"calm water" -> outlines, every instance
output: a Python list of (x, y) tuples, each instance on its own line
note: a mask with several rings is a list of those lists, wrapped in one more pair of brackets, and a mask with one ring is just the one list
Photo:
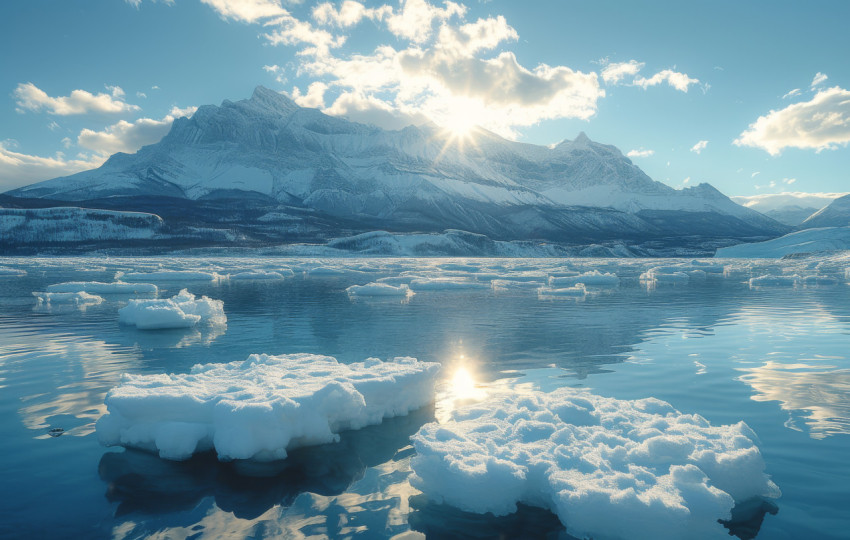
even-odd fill
[[(658, 261), (468, 260), (491, 274), (519, 270), (602, 267), (623, 277), (620, 287), (584, 299), (539, 300), (534, 290), (502, 291), (424, 291), (408, 300), (351, 300), (343, 289), (408, 270), (433, 272), (438, 260), (349, 260), (332, 262), (366, 272), (318, 279), (300, 273), (320, 262), (300, 259), (4, 259), (0, 264), (28, 270), (25, 277), (0, 277), (0, 537), (133, 538), (307, 537), (312, 536), (386, 538), (413, 530), (435, 537), (565, 537), (556, 517), (527, 507), (516, 515), (499, 519), (470, 515), (430, 503), (408, 484), (411, 434), (450, 406), (439, 396), (435, 407), (345, 436), (339, 444), (297, 451), (284, 463), (260, 466), (243, 463), (221, 463), (207, 454), (183, 463), (167, 462), (149, 454), (99, 446), (93, 424), (104, 411), (104, 395), (126, 373), (186, 372), (193, 364), (242, 360), (250, 353), (320, 353), (347, 362), (407, 355), (451, 365), (462, 357), (473, 366), (480, 385), (551, 389), (561, 386), (587, 387), (600, 394), (626, 399), (656, 396), (686, 413), (699, 413), (717, 425), (745, 420), (758, 435), (768, 471), (784, 493), (759, 526), (758, 518), (735, 531), (744, 538), (848, 538), (849, 533), (850, 439), (850, 288), (844, 282), (844, 267), (819, 269), (842, 278), (837, 286), (750, 290), (746, 278), (783, 268), (761, 264), (732, 275), (646, 289), (636, 277)], [(129, 297), (105, 296), (106, 302), (83, 310), (71, 307), (37, 308), (31, 292), (65, 280), (111, 281), (116, 272), (162, 267), (232, 271), (245, 268), (294, 268), (297, 276), (284, 281), (165, 284), (160, 296), (175, 295), (181, 287), (225, 301), (227, 328), (144, 332), (118, 325), (117, 311)]]

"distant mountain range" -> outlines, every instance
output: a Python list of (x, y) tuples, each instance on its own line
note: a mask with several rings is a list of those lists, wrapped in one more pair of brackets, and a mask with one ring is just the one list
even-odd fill
[(512, 142), (480, 128), (464, 139), (430, 124), (390, 131), (326, 115), (316, 109), (302, 108), (284, 95), (259, 86), (250, 99), (200, 107), (191, 118), (177, 118), (166, 138), (131, 155), (116, 153), (97, 169), (30, 185), (7, 193), (0, 201), (6, 207), (72, 206), (153, 213), (164, 218), (170, 239), (207, 229), (230, 232), (212, 235), (218, 243), (229, 237), (242, 244), (325, 240), (374, 230), (433, 233), (455, 228), (501, 240), (541, 241), (575, 245), (611, 241), (668, 245), (728, 243), (775, 237), (790, 231), (790, 227), (734, 202), (707, 183), (680, 190), (652, 180), (615, 147), (591, 141), (585, 134), (551, 147)]

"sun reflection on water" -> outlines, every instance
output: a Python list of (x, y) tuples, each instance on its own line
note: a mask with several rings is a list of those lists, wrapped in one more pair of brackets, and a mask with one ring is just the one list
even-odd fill
[(483, 400), (488, 394), (488, 389), (480, 382), (480, 376), (475, 368), (475, 362), (468, 359), (461, 354), (446, 370), (447, 376), (442, 382), (438, 383), (437, 390), (435, 415), (437, 420), (442, 423), (450, 420), (452, 413), (459, 408), (471, 402)]

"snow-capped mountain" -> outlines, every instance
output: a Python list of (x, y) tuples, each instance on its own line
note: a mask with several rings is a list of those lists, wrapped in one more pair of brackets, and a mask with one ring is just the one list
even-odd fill
[(850, 225), (850, 194), (836, 199), (826, 206), (808, 217), (800, 226), (802, 229), (828, 227), (844, 227)]
[(780, 193), (761, 194), (749, 196), (736, 196), (730, 197), (733, 201), (741, 205), (757, 211), (780, 222), (793, 227), (799, 226), (809, 217), (846, 193), (819, 193), (784, 192)]
[(441, 231), (451, 227), (504, 239), (544, 239), (567, 242), (621, 238), (638, 239), (694, 236), (729, 237), (778, 236), (788, 228), (752, 210), (739, 206), (707, 183), (679, 191), (651, 179), (615, 147), (593, 142), (583, 132), (574, 140), (547, 147), (509, 141), (481, 129), (459, 138), (432, 125), (413, 126), (393, 132), (326, 115), (315, 109), (303, 108), (279, 93), (259, 86), (250, 99), (200, 107), (191, 118), (177, 118), (166, 138), (131, 155), (116, 153), (100, 168), (31, 185), (8, 193), (15, 197), (75, 201), (107, 200), (166, 199), (262, 201), (264, 206), (277, 205), (281, 210), (262, 217), (278, 214), (286, 217), (294, 208), (345, 222), (348, 230)]

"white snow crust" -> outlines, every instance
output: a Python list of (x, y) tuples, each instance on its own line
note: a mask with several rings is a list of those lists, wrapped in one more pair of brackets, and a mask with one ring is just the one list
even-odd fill
[(378, 424), (385, 418), (404, 415), (433, 401), (434, 385), (441, 364), (424, 362), (407, 357), (385, 362), (372, 358), (358, 363), (342, 364), (332, 357), (304, 354), (273, 356), (261, 354), (233, 363), (195, 365), (188, 374), (125, 375), (120, 385), (109, 392), (105, 401), (108, 412), (95, 424), (100, 441), (107, 446), (121, 445), (157, 452), (163, 458), (177, 460), (188, 459), (193, 453), (214, 449), (221, 460), (240, 459), (270, 460), (286, 458), (288, 450), (301, 446), (335, 442), (340, 431)]
[(779, 489), (764, 472), (765, 465), (750, 429), (743, 423), (713, 427), (702, 416), (679, 413), (668, 403), (652, 398), (630, 401), (598, 396), (582, 390), (563, 388), (551, 393), (525, 393), (503, 396), (455, 411), (450, 422), (426, 424), (412, 439), (417, 453), (410, 463), (415, 473), (410, 482), (433, 500), (472, 512), (502, 515), (514, 512), (518, 502), (553, 510), (571, 534), (578, 537), (643, 539), (690, 538), (728, 538), (728, 532), (717, 519), (728, 519), (735, 502), (757, 497), (779, 497)]

